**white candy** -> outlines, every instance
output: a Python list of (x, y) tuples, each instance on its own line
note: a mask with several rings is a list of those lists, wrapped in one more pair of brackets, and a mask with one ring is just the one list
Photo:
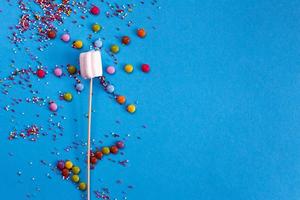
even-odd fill
[(102, 71), (102, 64), (101, 55), (100, 51), (90, 50), (92, 51), (85, 52), (80, 54), (80, 59), (79, 57), (80, 63), (80, 72), (81, 76), (85, 79), (93, 79), (91, 78), (102, 76), (103, 72)]

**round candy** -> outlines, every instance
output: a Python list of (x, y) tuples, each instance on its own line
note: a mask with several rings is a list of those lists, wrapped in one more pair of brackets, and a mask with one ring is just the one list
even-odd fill
[(72, 97), (73, 98), (71, 93), (68, 92), (63, 95), (64, 100), (68, 101), (72, 101)]
[(100, 25), (96, 23), (92, 25), (92, 30), (95, 32), (97, 32), (101, 30), (102, 29), (101, 25)]
[(63, 170), (65, 166), (64, 161), (60, 161), (57, 163), (57, 167), (59, 170)]
[(124, 67), (124, 71), (128, 73), (132, 73), (134, 68), (133, 65), (129, 64), (126, 64)]
[(53, 39), (56, 37), (56, 31), (54, 30), (49, 30), (47, 33), (48, 38)]
[(126, 100), (125, 96), (123, 96), (119, 95), (119, 97), (118, 95), (116, 99), (119, 104), (123, 104), (127, 101)]
[(110, 152), (114, 153), (112, 154), (117, 154), (118, 152), (118, 147), (116, 146), (111, 146), (110, 148)]
[(80, 172), (80, 168), (77, 166), (73, 166), (72, 168), (72, 172), (75, 174), (79, 174)]
[(136, 109), (135, 105), (133, 104), (131, 104), (127, 106), (127, 111), (130, 113), (134, 113)]
[(71, 74), (72, 75), (76, 73), (77, 71), (76, 67), (72, 65), (68, 65), (67, 69), (70, 75)]
[(101, 39), (96, 39), (98, 40), (94, 41), (94, 47), (99, 48), (101, 48), (103, 44)]
[(100, 151), (98, 151), (95, 153), (95, 157), (100, 160), (101, 158), (102, 160), (103, 155), (104, 154)]
[(106, 72), (109, 74), (114, 74), (115, 72), (115, 67), (113, 66), (109, 66), (106, 68)]
[(62, 35), (61, 38), (62, 41), (67, 42), (70, 40), (70, 35), (67, 33), (66, 33)]
[(90, 155), (91, 157), (94, 156), (94, 151), (93, 153), (91, 149), (90, 151)]
[(80, 92), (83, 91), (84, 87), (85, 86), (81, 83), (77, 83), (76, 86), (76, 90)]
[(78, 187), (79, 187), (79, 189), (83, 191), (86, 190), (86, 184), (83, 182), (81, 182)]
[(66, 161), (65, 164), (65, 168), (70, 169), (73, 167), (73, 163), (70, 161)]
[(54, 69), (54, 72), (55, 76), (59, 77), (62, 76), (62, 72), (63, 73), (61, 68), (57, 67)]
[(123, 141), (118, 141), (117, 143), (116, 141), (116, 146), (121, 149), (125, 147), (123, 146), (125, 146)]
[(146, 32), (145, 29), (141, 28), (137, 30), (137, 33), (138, 37), (143, 38), (146, 36)]
[(124, 45), (128, 45), (130, 42), (130, 38), (127, 36), (123, 36), (122, 38), (122, 42)]
[(118, 53), (119, 51), (119, 46), (115, 44), (113, 45), (112, 45), (110, 49), (112, 53)]
[(77, 40), (73, 42), (73, 48), (80, 49), (83, 47), (83, 42), (81, 40)]
[(150, 70), (150, 66), (147, 64), (142, 64), (141, 69), (143, 72), (148, 73)]
[(112, 93), (114, 92), (114, 86), (112, 85), (108, 85), (106, 88), (107, 92)]
[(36, 72), (37, 76), (40, 78), (44, 78), (46, 74), (46, 72), (42, 69), (38, 69)]
[(102, 149), (102, 153), (105, 155), (109, 154), (110, 152), (110, 151), (109, 147), (103, 147)]
[(68, 178), (69, 174), (69, 170), (65, 168), (64, 168), (61, 173), (62, 175), (63, 176), (65, 177), (63, 178)]
[(100, 9), (96, 6), (93, 6), (90, 10), (91, 14), (96, 15), (98, 15), (100, 13)]
[(80, 179), (78, 175), (73, 175), (71, 178), (74, 183), (80, 182), (79, 181)]
[(57, 109), (58, 107), (56, 103), (52, 102), (49, 104), (49, 109), (54, 112), (58, 110)]
[(93, 164), (96, 164), (97, 162), (97, 158), (93, 156), (93, 157), (90, 158), (90, 162)]

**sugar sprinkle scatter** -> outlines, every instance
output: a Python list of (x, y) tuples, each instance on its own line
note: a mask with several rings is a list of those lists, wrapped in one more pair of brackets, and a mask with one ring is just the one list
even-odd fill
[[(126, 46), (133, 45), (136, 40), (147, 41), (147, 37), (157, 30), (157, 26), (153, 24), (155, 16), (147, 16), (144, 20), (151, 21), (152, 26), (143, 27), (134, 12), (141, 13), (144, 9), (161, 10), (158, 0), (142, 1), (131, 1), (120, 3), (104, 0), (95, 1), (87, 0), (5, 0), (8, 6), (14, 9), (18, 18), (15, 24), (11, 24), (8, 28), (9, 33), (7, 39), (11, 46), (12, 52), (15, 56), (11, 58), (8, 68), (10, 72), (6, 75), (1, 70), (0, 85), (1, 96), (0, 105), (5, 117), (8, 128), (7, 139), (13, 145), (19, 142), (42, 142), (50, 140), (53, 148), (49, 149), (49, 159), (45, 158), (38, 160), (28, 158), (29, 168), (41, 165), (47, 172), (43, 174), (28, 172), (21, 169), (17, 169), (18, 184), (26, 184), (30, 181), (33, 189), (24, 195), (28, 199), (37, 197), (43, 188), (39, 185), (40, 180), (46, 177), (49, 181), (60, 176), (65, 180), (69, 180), (76, 184), (76, 188), (83, 191), (81, 196), (84, 200), (86, 184), (80, 170), (85, 169), (86, 159), (84, 150), (87, 144), (80, 138), (79, 133), (67, 133), (65, 125), (69, 123), (78, 124), (81, 119), (65, 113), (69, 110), (73, 101), (77, 101), (78, 97), (85, 89), (85, 83), (81, 78), (77, 63), (60, 63), (50, 64), (47, 58), (47, 52), (53, 50), (58, 42), (64, 43), (66, 49), (79, 52), (83, 49), (92, 49), (101, 50), (106, 63), (106, 74), (97, 80), (97, 86), (105, 92), (108, 98), (113, 99), (112, 103), (123, 108), (123, 112), (134, 115), (138, 108), (138, 102), (130, 100), (135, 97), (125, 96), (118, 88), (117, 82), (113, 84), (109, 79), (121, 73), (118, 69), (124, 69), (123, 74), (138, 73), (139, 76), (147, 76), (151, 74), (150, 69), (151, 63), (147, 64), (143, 61), (137, 61), (132, 64), (123, 65), (124, 61), (117, 58), (126, 50)], [(91, 160), (91, 168), (95, 170), (98, 162), (109, 162), (121, 168), (130, 166), (129, 160), (125, 154), (124, 144), (133, 139), (141, 140), (141, 135), (131, 137), (132, 133), (117, 133), (113, 131), (92, 140)], [(94, 197), (98, 199), (127, 199), (127, 195), (134, 186), (119, 178), (112, 183), (124, 188), (118, 193), (111, 190), (111, 180), (102, 180), (101, 177), (96, 177), (101, 186), (93, 191)], [(72, 142), (61, 148), (60, 137), (70, 137), (74, 138)], [(59, 86), (60, 81), (73, 86), (73, 90), (66, 91)], [(113, 130), (125, 126), (120, 119), (115, 119)], [(105, 31), (106, 27), (102, 24), (115, 26), (113, 35)], [(89, 29), (86, 35), (81, 35), (81, 38), (73, 38), (82, 32), (81, 28)], [(56, 88), (56, 95), (44, 91), (50, 88)], [(17, 155), (11, 150), (8, 154), (8, 158), (12, 159)], [(108, 141), (116, 141), (112, 146), (104, 146)], [(142, 131), (148, 127), (143, 123), (138, 131)], [(30, 180), (24, 180), (24, 176), (31, 174)], [(79, 113), (79, 115), (86, 117), (86, 113)], [(76, 158), (72, 158), (71, 153), (76, 154)], [(18, 61), (17, 57), (22, 57), (22, 61)], [(4, 10), (0, 7), (0, 14)]]

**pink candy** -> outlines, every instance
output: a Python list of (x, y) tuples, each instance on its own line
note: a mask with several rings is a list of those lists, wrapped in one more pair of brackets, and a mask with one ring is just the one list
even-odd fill
[(62, 76), (62, 69), (58, 67), (57, 66), (54, 70), (54, 74), (58, 77)]
[(63, 42), (68, 42), (70, 39), (70, 35), (66, 33), (61, 36), (61, 40), (65, 41)]
[(109, 66), (106, 68), (106, 72), (109, 74), (114, 74), (115, 72), (115, 67), (113, 66)]
[(93, 6), (90, 10), (91, 14), (95, 15), (99, 15), (100, 11), (100, 10), (97, 6)]
[(54, 112), (58, 110), (57, 109), (58, 107), (56, 103), (52, 102), (49, 104), (49, 109)]

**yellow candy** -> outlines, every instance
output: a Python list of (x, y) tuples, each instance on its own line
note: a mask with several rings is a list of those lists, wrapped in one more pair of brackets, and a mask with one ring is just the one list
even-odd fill
[(83, 46), (83, 42), (81, 40), (77, 40), (73, 42), (73, 47), (77, 49), (81, 49)]
[(95, 32), (97, 32), (101, 30), (102, 29), (101, 25), (100, 25), (96, 23), (92, 25), (92, 30)]
[(73, 175), (71, 178), (73, 182), (77, 183), (77, 181), (78, 183), (80, 179), (78, 175)]
[(115, 45), (112, 45), (110, 49), (112, 51), (110, 52), (117, 53), (119, 52), (119, 46), (114, 44)]
[(102, 153), (106, 155), (110, 153), (110, 151), (109, 147), (103, 147), (102, 149)]
[(86, 184), (83, 182), (81, 182), (78, 187), (79, 187), (79, 189), (83, 191), (86, 190)]
[(127, 106), (127, 111), (130, 113), (134, 113), (136, 110), (136, 106), (133, 104), (131, 104)]
[(70, 161), (66, 161), (65, 164), (65, 168), (70, 169), (73, 167), (73, 163)]
[(134, 68), (133, 69), (133, 65), (129, 64), (125, 65), (124, 68), (125, 72), (130, 73), (132, 73)]
[(80, 172), (80, 168), (78, 166), (74, 166), (72, 169), (72, 172), (75, 174), (79, 174)]
[(63, 95), (64, 100), (69, 101), (69, 102), (72, 101), (72, 97), (73, 98), (71, 93), (68, 92)]

